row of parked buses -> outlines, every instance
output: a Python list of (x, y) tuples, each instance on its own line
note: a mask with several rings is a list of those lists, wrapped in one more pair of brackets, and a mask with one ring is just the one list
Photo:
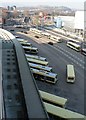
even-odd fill
[(34, 54), (38, 54), (38, 48), (32, 46), (32, 44), (28, 42), (28, 41), (23, 39), (17, 38), (17, 39), (21, 44), (26, 53)]
[(62, 41), (61, 37), (58, 37), (46, 32), (44, 32), (35, 28), (30, 28), (30, 31), (34, 32), (36, 34), (40, 36), (38, 37), (42, 36), (41, 37), (43, 36), (48, 37), (46, 38), (53, 40), (51, 41), (61, 42), (62, 42)]
[(38, 50), (35, 46), (34, 48), (31, 43), (30, 43), (26, 40), (18, 39), (20, 42), (25, 52), (25, 55), (27, 59), (28, 63), (28, 64), (30, 67), (31, 71), (33, 75), (36, 80), (41, 80), (45, 82), (54, 83), (55, 84), (58, 79), (57, 78), (57, 74), (52, 72), (52, 67), (47, 66), (49, 65), (49, 64), (47, 60), (45, 60), (47, 59), (38, 55), (35, 54), (38, 54)]
[[(42, 99), (46, 110), (51, 117), (52, 118), (57, 120), (58, 119), (75, 119), (73, 118), (77, 119), (81, 119), (84, 120), (84, 115), (77, 113), (67, 109), (66, 106), (68, 100), (66, 98), (54, 95), (43, 91), (39, 90), (39, 93)], [(46, 82), (53, 83), (55, 84), (57, 80), (57, 76), (58, 78), (57, 74), (53, 73), (52, 71), (52, 67), (49, 67), (48, 64), (49, 64), (45, 57), (42, 57), (37, 55), (33, 55), (32, 52), (28, 54), (27, 53), (26, 49), (24, 49), (25, 51), (25, 55), (27, 59), (29, 65), (32, 73), (35, 79), (37, 80), (41, 80)], [(72, 65), (67, 65), (67, 80), (68, 82), (73, 81), (74, 83), (75, 77), (74, 69)], [(23, 41), (20, 41), (21, 45), (23, 46), (32, 47), (32, 44), (25, 40), (21, 40)]]
[[(47, 66), (49, 65), (49, 64), (47, 60), (46, 59), (46, 58), (36, 55), (32, 55), (35, 54), (33, 53), (38, 54), (38, 49), (32, 46), (33, 45), (26, 40), (24, 40), (20, 39), (22, 40), (19, 39), (20, 42), (22, 46), (25, 51), (25, 55), (26, 57), (32, 72), (36, 80), (40, 80), (44, 81), (43, 80), (47, 82), (56, 83), (57, 79), (57, 74), (53, 73), (52, 71), (52, 67)], [(75, 81), (75, 73), (74, 66), (72, 65), (67, 65), (67, 71), (66, 69), (67, 73), (67, 82), (69, 82), (74, 83)]]
[[(59, 37), (52, 35), (49, 33), (41, 31), (35, 28), (30, 28), (30, 31), (32, 31), (37, 34), (41, 36), (46, 36), (47, 38), (57, 42), (62, 42), (62, 41), (61, 37)], [(75, 41), (71, 40), (67, 42), (67, 46), (79, 52), (81, 52), (81, 54), (86, 55), (86, 49), (85, 48), (81, 48), (81, 46), (78, 42), (74, 40)]]

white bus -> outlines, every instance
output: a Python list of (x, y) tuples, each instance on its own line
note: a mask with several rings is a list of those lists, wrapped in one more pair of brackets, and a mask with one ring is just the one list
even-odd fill
[(25, 51), (25, 53), (29, 53), (36, 54), (38, 53), (38, 48), (34, 47), (29, 46), (31, 47), (26, 46), (22, 46)]
[(46, 82), (53, 83), (55, 84), (57, 80), (57, 74), (54, 73), (41, 70), (39, 70), (31, 68), (31, 70), (35, 79), (37, 80), (41, 80)]
[(62, 42), (62, 41), (61, 37), (57, 37), (57, 36), (50, 35), (48, 38), (54, 41), (58, 42)]
[(52, 68), (47, 66), (39, 65), (40, 64), (29, 63), (29, 65), (32, 69), (33, 68), (46, 71), (51, 72), (52, 70)]
[(67, 67), (67, 82), (69, 82), (74, 83), (75, 81), (75, 75), (74, 66), (70, 64), (68, 64)]
[(26, 54), (24, 55), (28, 58), (33, 58), (39, 60), (46, 61), (46, 58), (40, 56), (34, 55)]
[(80, 45), (72, 42), (67, 42), (67, 46), (77, 51), (80, 51), (81, 48)]
[(86, 55), (86, 48), (82, 48), (81, 50), (81, 54)]
[(52, 35), (46, 32), (42, 32), (41, 35), (48, 37)]
[(31, 58), (27, 58), (28, 63), (29, 62), (38, 64), (46, 66), (48, 65), (48, 62), (46, 61), (39, 60)]
[(35, 28), (30, 28), (30, 32), (31, 31), (37, 34), (41, 35), (42, 31), (39, 30)]

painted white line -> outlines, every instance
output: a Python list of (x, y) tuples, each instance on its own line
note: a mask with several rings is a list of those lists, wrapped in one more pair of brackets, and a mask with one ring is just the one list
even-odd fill
[(71, 60), (76, 64), (78, 65), (83, 69), (84, 69), (84, 65), (83, 67), (79, 62), (76, 62), (76, 60), (69, 56), (66, 55), (68, 54), (66, 54), (59, 49), (56, 48), (56, 47), (50, 46), (61, 53), (67, 57)]
[(79, 58), (72, 54), (66, 50), (60, 47), (60, 46), (56, 46), (67, 53), (72, 56), (76, 58), (74, 59), (76, 59), (83, 63), (84, 65), (85, 63), (85, 62)]

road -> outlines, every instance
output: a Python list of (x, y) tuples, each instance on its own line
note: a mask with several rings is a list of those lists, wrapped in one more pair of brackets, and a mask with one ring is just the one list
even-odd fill
[[(81, 54), (67, 47), (65, 43), (54, 43), (54, 45), (52, 46), (41, 42), (40, 39), (32, 39), (24, 35), (19, 34), (21, 35), (19, 36), (25, 39), (26, 39), (33, 44), (33, 46), (37, 47), (39, 51), (39, 55), (47, 58), (47, 61), (49, 61), (49, 67), (50, 65), (53, 69), (53, 73), (54, 72), (58, 74), (58, 80), (56, 84), (54, 85), (47, 83), (45, 83), (41, 81), (36, 81), (39, 89), (56, 95), (61, 96), (68, 99), (68, 101), (66, 105), (66, 108), (77, 112), (80, 113), (84, 114), (84, 64), (85, 64), (84, 60), (84, 56)], [(76, 76), (76, 80), (74, 84), (67, 83), (66, 80), (66, 65), (70, 63), (73, 64), (75, 67)], [(45, 37), (44, 39), (46, 39)]]
[[(76, 36), (76, 37), (75, 36), (72, 37), (72, 36), (70, 36), (70, 34), (67, 36), (67, 33), (65, 33), (65, 35), (62, 34), (62, 33), (58, 32), (58, 30), (53, 30), (53, 29), (50, 30), (45, 28), (43, 30), (45, 30), (47, 32), (57, 36), (57, 35), (67, 40), (69, 40), (69, 39), (74, 41), (81, 42), (83, 41), (83, 38), (81, 38)], [(71, 37), (69, 38), (69, 37)], [(74, 37), (75, 37), (75, 38)], [(75, 40), (76, 39), (76, 40)]]

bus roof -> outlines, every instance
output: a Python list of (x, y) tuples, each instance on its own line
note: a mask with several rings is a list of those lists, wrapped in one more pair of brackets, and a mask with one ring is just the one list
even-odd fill
[(43, 35), (49, 36), (50, 34), (46, 32), (42, 32)]
[(82, 48), (82, 50), (86, 52), (86, 48)]
[(51, 67), (39, 65), (40, 64), (29, 63), (30, 67), (33, 67), (41, 69), (48, 71), (51, 71), (53, 69)]
[(28, 42), (28, 41), (21, 38), (17, 38), (18, 41), (21, 42)]
[(64, 106), (66, 104), (67, 100), (66, 98), (60, 97), (46, 92), (39, 90), (39, 91), (41, 95), (44, 100), (51, 101), (53, 103), (54, 103)]
[(67, 44), (69, 44), (73, 45), (77, 47), (80, 47), (80, 45), (72, 42), (67, 42)]
[(74, 66), (69, 64), (67, 66), (67, 73), (68, 77), (75, 77), (74, 68)]
[(45, 58), (40, 56), (34, 55), (25, 54), (25, 56), (30, 58), (39, 59), (45, 61), (47, 59)]
[(85, 116), (81, 114), (68, 110), (60, 107), (58, 107), (54, 105), (44, 102), (44, 105), (48, 113), (52, 114), (58, 117), (63, 118), (70, 119), (71, 117), (71, 120), (75, 118), (79, 118), (77, 119), (82, 118), (84, 118), (81, 120), (85, 120)]
[(31, 43), (27, 42), (19, 42), (23, 45), (33, 45)]
[(40, 64), (47, 65), (48, 65), (48, 62), (46, 61), (39, 60), (31, 58), (27, 58), (28, 61), (31, 62)]
[(29, 46), (31, 47), (28, 46), (21, 46), (25, 49), (31, 49), (38, 50), (38, 48), (34, 47)]
[(57, 75), (57, 74), (50, 72), (45, 71), (43, 70), (39, 70), (31, 68), (31, 69), (33, 73), (37, 73), (41, 75), (43, 75), (49, 77), (55, 78)]

